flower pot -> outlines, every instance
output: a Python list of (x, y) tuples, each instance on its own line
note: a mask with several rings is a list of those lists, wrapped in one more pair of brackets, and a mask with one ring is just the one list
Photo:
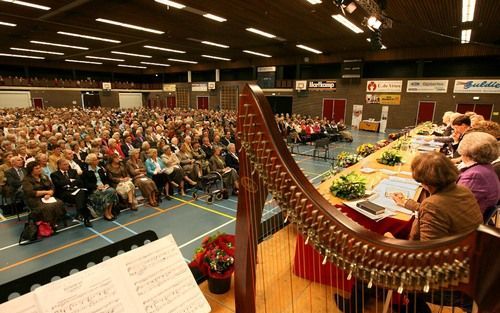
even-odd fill
[(214, 293), (215, 294), (222, 294), (228, 292), (231, 286), (231, 279), (232, 275), (226, 278), (215, 278), (208, 276), (208, 285), (210, 292)]

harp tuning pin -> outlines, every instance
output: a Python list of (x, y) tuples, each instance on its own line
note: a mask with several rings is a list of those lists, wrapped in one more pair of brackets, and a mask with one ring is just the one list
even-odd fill
[(352, 270), (350, 270), (348, 276), (347, 275), (347, 280), (351, 280), (352, 278)]
[(371, 289), (373, 284), (373, 278), (370, 278), (369, 283), (368, 281), (367, 288), (370, 289)]
[(401, 284), (398, 288), (397, 290), (398, 294), (402, 294), (404, 288), (403, 287), (403, 283), (401, 283)]
[(424, 284), (423, 291), (424, 293), (428, 293), (430, 289), (429, 281), (426, 281), (425, 286)]
[(289, 216), (288, 214), (287, 214), (284, 221), (285, 225), (287, 223)]
[(325, 265), (327, 261), (328, 257), (328, 255), (325, 255), (324, 259), (323, 257), (322, 265)]
[(310, 237), (308, 235), (305, 241), (305, 245), (307, 245)]

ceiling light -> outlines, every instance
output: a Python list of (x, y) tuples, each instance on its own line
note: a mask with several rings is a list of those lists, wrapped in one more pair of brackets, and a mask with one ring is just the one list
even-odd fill
[(38, 59), (45, 59), (45, 57), (35, 56), (24, 55), (14, 54), (0, 53), (0, 56), (13, 57), (23, 58)]
[(168, 58), (169, 61), (179, 62), (183, 63), (196, 64), (199, 62), (186, 60), (180, 59)]
[(370, 16), (367, 21), (367, 25), (369, 28), (378, 29), (379, 29), (382, 24), (383, 23), (374, 16)]
[(270, 38), (275, 38), (276, 36), (272, 34), (266, 32), (253, 28), (246, 28), (247, 31), (252, 32), (265, 37)]
[(470, 41), (471, 35), (471, 29), (463, 29), (461, 33), (461, 42), (462, 44), (471, 42)]
[(94, 59), (103, 60), (112, 61), (123, 62), (126, 60), (122, 59), (109, 58), (103, 57), (89, 56), (85, 56), (85, 58)]
[(47, 6), (40, 5), (27, 2), (23, 1), (13, 0), (2, 0), (2, 2), (7, 2), (20, 5), (26, 6), (38, 9), (45, 10), (50, 10), (51, 8)]
[(115, 40), (99, 37), (92, 36), (79, 34), (66, 32), (60, 31), (59, 31), (56, 33), (63, 35), (71, 36), (76, 37), (94, 40), (109, 42), (114, 43), (121, 43), (121, 41)]
[(160, 47), (154, 46), (146, 45), (143, 47), (150, 49), (160, 50), (163, 51), (177, 53), (183, 54), (187, 52), (185, 51), (184, 51), (172, 49)]
[(16, 24), (5, 22), (0, 21), (0, 25), (5, 26), (7, 26), (14, 27), (18, 25)]
[(356, 33), (363, 33), (363, 30), (358, 27), (347, 19), (342, 15), (340, 14), (335, 14), (337, 15), (332, 15), (332, 19), (333, 18), (340, 23), (351, 30), (352, 31)]
[(36, 50), (30, 49), (18, 48), (13, 47), (9, 48), (12, 50), (19, 51), (31, 52), (47, 54), (58, 55), (64, 55), (64, 53), (58, 52), (47, 51), (41, 50)]
[(124, 55), (137, 57), (148, 58), (152, 58), (152, 56), (148, 55), (137, 54), (124, 52), (116, 51), (111, 51), (112, 54), (115, 54)]
[(144, 62), (139, 62), (142, 64), (148, 65), (161, 66), (168, 67), (171, 65), (167, 64), (158, 63)]
[(314, 5), (316, 4), (320, 4), (323, 2), (320, 0), (308, 0), (306, 1)]
[(164, 34), (164, 32), (162, 31), (157, 30), (140, 26), (120, 22), (107, 19), (99, 18), (97, 18), (96, 21), (114, 25), (124, 27), (153, 33), (158, 34)]
[(322, 51), (317, 50), (310, 47), (303, 45), (300, 44), (296, 45), (296, 47), (312, 52), (316, 54), (322, 54)]
[(264, 57), (269, 58), (273, 56), (270, 55), (261, 53), (249, 50), (243, 50), (243, 52), (250, 54), (251, 54)]
[(148, 69), (146, 68), (148, 67), (142, 66), (128, 65), (124, 64), (119, 64), (118, 67), (136, 68), (144, 69)]
[(166, 0), (155, 0), (156, 2), (179, 9), (182, 9), (186, 7), (185, 5), (172, 1)]
[(227, 20), (227, 19), (208, 13), (204, 14), (203, 16), (206, 18), (214, 20), (218, 22), (226, 22)]
[(462, 0), (462, 22), (472, 22), (474, 17), (474, 13), (476, 0)]
[(224, 48), (229, 48), (229, 46), (222, 44), (212, 42), (208, 41), (201, 41), (202, 44), (210, 45), (219, 47)]
[(65, 48), (69, 48), (81, 50), (89, 50), (89, 48), (85, 47), (68, 45), (55, 43), (46, 42), (38, 41), (30, 41), (30, 43), (45, 45), (61, 47)]
[(214, 59), (226, 61), (231, 61), (231, 59), (222, 57), (215, 56), (209, 55), (201, 55), (202, 57)]
[(104, 63), (100, 62), (87, 61), (79, 60), (69, 59), (65, 59), (66, 62), (77, 63), (92, 64), (97, 65), (101, 65)]

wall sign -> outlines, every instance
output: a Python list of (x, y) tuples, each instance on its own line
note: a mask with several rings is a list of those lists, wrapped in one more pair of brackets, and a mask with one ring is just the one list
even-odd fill
[(259, 67), (257, 68), (257, 72), (261, 72), (259, 73), (266, 72), (274, 72), (276, 71), (276, 67), (274, 66), (269, 66), (267, 67)]
[(373, 104), (392, 105), (400, 105), (401, 100), (401, 96), (399, 95), (385, 94), (367, 94), (366, 97), (366, 103), (369, 104)]
[(111, 90), (112, 88), (111, 82), (103, 82), (102, 85), (102, 89), (105, 90)]
[(407, 92), (410, 93), (446, 93), (448, 88), (448, 80), (408, 80), (407, 85)]
[(352, 119), (351, 124), (352, 127), (357, 128), (359, 127), (359, 123), (361, 122), (362, 118), (363, 109), (363, 105), (353, 105)]
[(367, 82), (367, 86), (366, 91), (369, 92), (401, 92), (402, 90), (403, 81), (402, 80), (382, 81), (374, 80), (370, 80), (368, 81)]
[(208, 89), (213, 90), (217, 89), (216, 88), (216, 83), (214, 82), (208, 82)]
[(176, 90), (176, 84), (163, 84), (163, 91), (166, 92), (175, 92)]
[(308, 88), (309, 90), (324, 91), (335, 91), (336, 89), (336, 81), (309, 81), (308, 84)]
[(500, 80), (455, 80), (454, 89), (453, 93), (500, 93)]
[(208, 91), (207, 83), (192, 83), (192, 91), (195, 92), (204, 92)]
[(295, 89), (300, 91), (301, 90), (306, 90), (307, 88), (307, 80), (299, 80), (295, 81)]

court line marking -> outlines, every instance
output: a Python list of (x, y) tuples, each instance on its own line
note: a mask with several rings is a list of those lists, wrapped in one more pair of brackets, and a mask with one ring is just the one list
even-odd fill
[[(0, 267), (0, 272), (10, 269), (40, 258), (76, 245), (90, 240), (99, 237), (95, 234), (90, 236), (89, 236), (69, 243), (61, 246), (41, 253), (9, 265), (4, 267)], [(185, 205), (185, 203), (180, 203), (162, 211), (158, 211), (151, 214), (123, 224), (124, 226), (128, 226), (139, 222), (156, 216), (170, 211)], [(110, 228), (102, 232), (103, 235), (119, 229), (122, 227), (116, 226), (117, 227)]]
[(213, 205), (217, 206), (222, 208), (236, 213), (238, 211), (235, 209), (233, 209), (219, 204), (213, 203)]
[(171, 197), (174, 199), (181, 202), (204, 210), (230, 219), (236, 219), (236, 218), (230, 215), (205, 207), (195, 203), (192, 202), (196, 200), (193, 200), (189, 201), (189, 202), (182, 199), (175, 197)]
[(226, 222), (219, 226), (208, 231), (203, 234), (200, 235), (185, 243), (179, 246), (179, 250), (180, 249), (202, 238), (219, 229), (226, 226), (235, 221), (235, 219)]
[(112, 244), (115, 242), (113, 241), (109, 238), (105, 236), (99, 232), (94, 229), (90, 227), (87, 227), (86, 229), (96, 234), (103, 239)]
[(133, 234), (136, 234), (134, 235), (138, 234), (137, 232), (120, 223), (116, 221), (113, 221), (113, 223), (130, 232)]

